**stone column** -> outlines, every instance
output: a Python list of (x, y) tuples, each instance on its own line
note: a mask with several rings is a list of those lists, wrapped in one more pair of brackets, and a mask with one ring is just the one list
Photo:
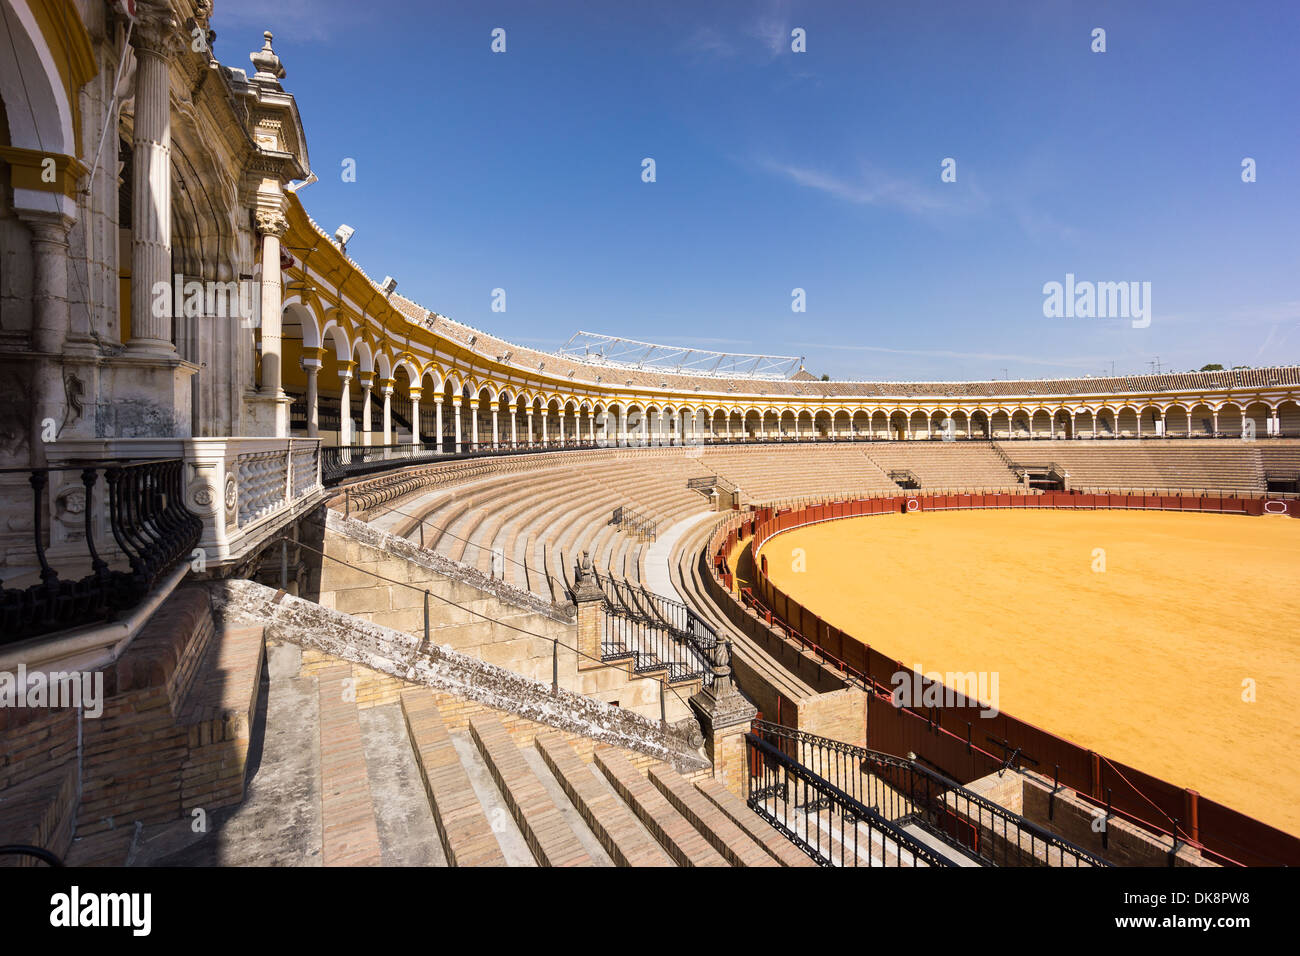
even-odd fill
[(565, 419), (566, 415), (565, 411), (561, 408), (558, 418), (558, 441), (560, 446), (563, 447), (565, 440)]
[(340, 444), (350, 445), (355, 443), (350, 411), (350, 388), (356, 363), (352, 361), (345, 361), (340, 363), (338, 373), (341, 384), (340, 411)]
[(470, 439), (469, 444), (471, 453), (477, 451), (479, 435), (478, 428), (478, 418), (477, 414), (479, 402), (478, 396), (470, 399), (470, 414), (471, 418), (470, 427)]
[(530, 447), (535, 441), (534, 424), (534, 411), (531, 405), (526, 409), (527, 429), (527, 443)]
[(411, 386), (409, 394), (411, 401), (411, 444), (417, 446), (421, 443), (420, 432), (420, 410), (419, 406), (422, 393), (422, 388), (419, 386)]
[(1275, 408), (1271, 411), (1272, 430), (1271, 434), (1276, 437), (1280, 435), (1280, 427), (1279, 410)]
[(615, 447), (618, 447), (626, 443), (626, 411), (624, 407), (620, 406), (618, 411), (617, 420), (617, 426), (615, 440)]
[(309, 437), (319, 437), (319, 409), (318, 376), (323, 363), (320, 354), (322, 350), (309, 347), (304, 347), (300, 363), (307, 377), (306, 392), (306, 404), (307, 432)]
[(373, 371), (359, 374), (359, 379), (362, 389), (362, 444), (369, 447), (372, 443), (372, 422), (371, 397), (375, 376)]
[(1219, 431), (1218, 416), (1218, 412), (1216, 411), (1212, 413), (1212, 424), (1213, 432), (1214, 436), (1217, 436)]
[(435, 411), (435, 435), (436, 452), (440, 454), (444, 452), (443, 410), (445, 402), (445, 391), (439, 391), (435, 397), (433, 402)]
[(498, 416), (499, 410), (495, 402), (492, 411), (492, 449), (497, 450), (499, 446), (499, 429)]
[(379, 380), (380, 391), (383, 398), (383, 441), (386, 446), (392, 444), (391, 399), (395, 383), (393, 378), (385, 378)]
[(589, 429), (590, 441), (593, 446), (596, 444), (596, 416), (595, 416), (594, 407), (589, 410)]
[(547, 423), (548, 411), (546, 408), (542, 408), (540, 414), (540, 435), (541, 443), (544, 448), (549, 446), (548, 421)]
[[(177, 24), (167, 12), (145, 11), (132, 33), (132, 45), (136, 59), (132, 164), (131, 339), (127, 346), (132, 352), (173, 355), (172, 328), (174, 294), (171, 271), (171, 232), (170, 81), (169, 58), (178, 48)], [(166, 308), (154, 308), (159, 289), (166, 290)], [(276, 248), (275, 277), (280, 273)]]
[(517, 436), (517, 408), (511, 407), (510, 424), (511, 445), (512, 449), (517, 449), (518, 445)]
[(452, 405), (454, 422), (454, 451), (459, 454), (462, 450), (462, 433), (461, 416), (462, 398), (458, 396), (454, 396), (452, 401)]
[(32, 285), (32, 326), (31, 344), (33, 351), (41, 355), (32, 385), (34, 390), (30, 428), (31, 465), (38, 467), (45, 465), (44, 444), (40, 439), (43, 421), (48, 418), (60, 424), (64, 417), (65, 398), (61, 371), (58, 363), (69, 328), (68, 279), (69, 254), (68, 235), (72, 220), (62, 215), (35, 218), (24, 215), (24, 221), (30, 231), (33, 266)]

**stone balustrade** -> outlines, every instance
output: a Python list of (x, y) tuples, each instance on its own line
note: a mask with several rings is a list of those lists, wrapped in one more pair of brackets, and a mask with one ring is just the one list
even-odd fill
[[(82, 439), (56, 442), (46, 449), (51, 463), (114, 459), (129, 460), (183, 458), (185, 462), (185, 507), (202, 519), (204, 527), (198, 546), (208, 567), (239, 561), (286, 523), (320, 502), (324, 494), (321, 479), (319, 438), (238, 437), (234, 438), (136, 439)], [(75, 523), (59, 520), (66, 494), (52, 483), (50, 490), (52, 554), (63, 548), (80, 553), (84, 548)], [(95, 535), (102, 548), (113, 543), (102, 506), (92, 501), (99, 513)], [(73, 472), (64, 481), (75, 481)]]

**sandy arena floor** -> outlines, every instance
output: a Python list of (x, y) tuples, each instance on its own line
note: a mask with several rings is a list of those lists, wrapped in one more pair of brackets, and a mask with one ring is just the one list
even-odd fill
[[(825, 619), (921, 671), (997, 671), (1000, 710), (1296, 834), (1300, 830), (1300, 720), (1293, 695), (1300, 693), (1300, 520), (1151, 512), (967, 511), (847, 519), (787, 532), (764, 547), (773, 583)], [(792, 570), (794, 548), (806, 551), (806, 573)], [(1245, 679), (1254, 680), (1256, 703), (1242, 701)], [(1094, 549), (1104, 549), (1105, 571), (1094, 571)]]

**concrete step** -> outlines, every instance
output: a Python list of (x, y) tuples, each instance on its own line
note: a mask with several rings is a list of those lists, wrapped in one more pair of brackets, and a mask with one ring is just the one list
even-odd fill
[(536, 750), (610, 858), (619, 866), (668, 866), (675, 865), (617, 795), (592, 767), (584, 763), (573, 748), (556, 733), (548, 732), (535, 737)]
[(592, 866), (612, 866), (616, 865), (604, 848), (596, 834), (586, 824), (581, 814), (569, 800), (564, 789), (538, 751), (534, 747), (521, 744), (520, 749), (524, 760), (544, 786), (551, 800), (574, 832), (590, 858)]
[(746, 867), (777, 866), (778, 862), (713, 803), (668, 765), (661, 764), (650, 767), (648, 775), (649, 779), (675, 809), (685, 817), (719, 854), (733, 866)]
[(400, 700), (407, 729), (446, 860), (451, 866), (507, 866), (509, 862), (450, 735), (447, 730), (431, 693), (421, 688), (402, 691)]
[(321, 774), (322, 859), (325, 866), (355, 866), (380, 865), (382, 858), (362, 739), (351, 665), (341, 664), (321, 671), (318, 675)]
[(363, 744), (381, 851), (383, 866), (446, 866), (447, 862), (428, 801), (424, 793), (419, 767), (407, 731), (400, 703), (396, 702), (362, 709), (359, 713)]
[(978, 867), (982, 865), (974, 856), (956, 848), (914, 823), (908, 823), (900, 828), (905, 832), (940, 856), (959, 867)]
[(452, 745), (469, 779), (492, 831), (505, 858), (505, 865), (512, 867), (534, 867), (538, 865), (526, 838), (518, 826), (492, 775), (491, 771), (468, 731), (457, 731), (450, 734)]
[(471, 734), (527, 843), (538, 863), (543, 866), (578, 866), (593, 865), (594, 861), (537, 776), (524, 759), (520, 749), (503, 725), (495, 717), (482, 715), (470, 719)]
[(719, 780), (706, 778), (695, 783), (696, 788), (738, 827), (757, 843), (775, 860), (783, 866), (792, 867), (817, 867), (816, 863), (756, 813), (739, 797), (726, 788)]
[(630, 762), (622, 753), (607, 747), (600, 747), (595, 752), (594, 761), (616, 791), (679, 866), (726, 866), (727, 862), (705, 839)]

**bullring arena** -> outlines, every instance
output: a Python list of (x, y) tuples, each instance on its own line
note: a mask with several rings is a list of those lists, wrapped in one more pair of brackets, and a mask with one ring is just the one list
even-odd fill
[[(772, 584), (834, 625), (874, 644), (921, 672), (997, 672), (1000, 707), (1032, 723), (1289, 830), (1299, 830), (1300, 774), (1274, 763), (1274, 747), (1295, 734), (1288, 692), (1300, 677), (1295, 621), (1300, 613), (1300, 592), (1289, 584), (1300, 578), (1300, 538), (1289, 522), (1163, 512), (987, 511), (850, 519), (813, 525), (775, 537), (763, 547)], [(1246, 678), (1259, 687), (1254, 703), (1242, 700)]]
[[(821, 380), (787, 357), (711, 352), (579, 332), (565, 348), (544, 352), (439, 313), (364, 270), (348, 253), (350, 228), (322, 229), (298, 192), (313, 181), (303, 123), (272, 33), (235, 68), (189, 38), (210, 36), (211, 3), (175, 0), (120, 4), (1, 0), (22, 85), (3, 86), (4, 268), (24, 280), (0, 304), (0, 863), (25, 865), (1234, 867), (1300, 865), (1295, 689), (1300, 535), (1300, 367), (1002, 380)], [(179, 276), (185, 286), (253, 284), (256, 318), (154, 294)], [(998, 710), (956, 697), (929, 673), (997, 673)], [(915, 698), (896, 700), (894, 676), (919, 664)], [(117, 68), (131, 56), (129, 109), (117, 94)]]

